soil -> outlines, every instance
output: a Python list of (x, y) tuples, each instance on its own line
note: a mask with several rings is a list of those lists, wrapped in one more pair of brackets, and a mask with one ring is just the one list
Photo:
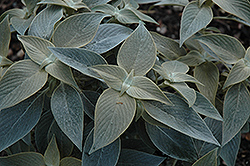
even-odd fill
[[(148, 14), (160, 24), (158, 25), (147, 23), (147, 28), (151, 31), (155, 31), (165, 36), (178, 40), (179, 38), (179, 31), (180, 27), (181, 13), (183, 9), (182, 7), (162, 6), (154, 6), (151, 4), (147, 5), (141, 5), (139, 9), (144, 13)], [(227, 34), (235, 37), (241, 41), (243, 45), (247, 48), (250, 46), (250, 27), (233, 21), (217, 20), (213, 20), (209, 25), (209, 26), (218, 28), (223, 34)], [(237, 158), (236, 166), (250, 166), (250, 133), (245, 133), (247, 134), (242, 134), (242, 138), (239, 152)], [(12, 33), (12, 37), (8, 56), (11, 60), (16, 61), (24, 58), (24, 54), (22, 50), (21, 51), (21, 46), (16, 37), (16, 33)], [(0, 15), (5, 11), (14, 8), (22, 8), (23, 6), (20, 0), (0, 0)], [(216, 5), (213, 10), (214, 16), (220, 15), (226, 15), (226, 12), (221, 11)], [(177, 162), (177, 165), (182, 165), (182, 162)]]

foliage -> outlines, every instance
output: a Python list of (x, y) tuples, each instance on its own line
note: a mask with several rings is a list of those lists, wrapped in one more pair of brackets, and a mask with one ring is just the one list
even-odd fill
[[(250, 65), (250, 48), (245, 49), (241, 43), (235, 38), (221, 33), (211, 31), (208, 25), (214, 19), (212, 9), (215, 4), (230, 15), (215, 18), (218, 19), (227, 19), (250, 25), (250, 4), (248, 0), (198, 0), (189, 2), (188, 0), (115, 0), (111, 1), (103, 0), (21, 0), (26, 8), (8, 10), (0, 16), (0, 151), (4, 151), (5, 156), (0, 158), (0, 165), (12, 166), (17, 164), (37, 166), (48, 165), (54, 166), (127, 165), (159, 165), (164, 161), (181, 160), (188, 165), (201, 166), (215, 166), (219, 164), (220, 158), (229, 166), (234, 166), (240, 143), (240, 133), (244, 126), (248, 125), (250, 113), (249, 107), (250, 99), (249, 87)], [(140, 3), (153, 3), (157, 5), (178, 5), (184, 7), (181, 20), (180, 40), (177, 41), (147, 30), (145, 22), (158, 24), (154, 19), (138, 10)], [(18, 39), (22, 45), (26, 55), (24, 60), (13, 62), (7, 57), (12, 33), (18, 34)]]

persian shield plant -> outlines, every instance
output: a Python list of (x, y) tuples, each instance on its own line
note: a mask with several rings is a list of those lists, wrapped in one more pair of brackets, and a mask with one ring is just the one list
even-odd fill
[[(131, 165), (175, 165), (178, 160), (186, 165), (201, 166), (218, 166), (222, 160), (229, 166), (235, 165), (242, 132), (249, 132), (250, 100), (249, 87), (250, 65), (250, 51), (243, 46), (240, 41), (233, 37), (219, 32), (216, 28), (208, 27), (213, 19), (223, 19), (232, 20), (250, 26), (250, 4), (248, 0), (137, 0), (22, 0), (25, 9), (12, 9), (5, 12), (0, 16), (0, 149), (1, 155), (0, 160), (0, 166), (24, 165), (29, 166), (41, 166), (45, 165), (58, 166), (85, 166), (98, 165), (102, 166)], [(147, 30), (147, 23), (158, 24), (154, 19), (139, 10), (141, 3), (150, 3), (155, 6), (162, 5), (174, 5), (183, 6), (180, 30), (180, 40), (175, 40)], [(25, 53), (24, 59), (13, 62), (8, 57), (11, 34), (16, 35)], [(213, 16), (213, 10), (215, 5), (230, 15), (227, 16)]]

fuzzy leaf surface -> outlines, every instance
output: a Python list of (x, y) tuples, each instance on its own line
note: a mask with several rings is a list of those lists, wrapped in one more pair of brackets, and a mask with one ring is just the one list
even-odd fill
[(96, 33), (100, 23), (107, 15), (99, 13), (80, 13), (82, 14), (77, 14), (69, 17), (67, 18), (59, 24), (55, 30), (53, 35), (52, 38), (53, 43), (58, 47), (80, 47), (85, 45), (89, 43), (94, 37)]
[(81, 160), (78, 159), (73, 157), (67, 157), (63, 158), (60, 162), (60, 166), (81, 166), (81, 162), (82, 164)]
[(170, 106), (159, 102), (153, 101), (144, 101), (142, 102), (148, 114), (160, 122), (180, 132), (194, 138), (208, 142), (213, 144), (220, 145), (207, 126), (202, 118), (190, 107), (188, 105), (184, 100), (177, 96), (172, 94), (167, 94), (167, 97), (171, 100), (174, 105), (175, 106)]
[(49, 6), (40, 12), (36, 16), (32, 22), (29, 29), (28, 34), (34, 36), (35, 36), (49, 40), (50, 39), (53, 32), (55, 23), (59, 21), (63, 16), (63, 11), (62, 7), (53, 5), (54, 6)]
[[(235, 38), (227, 35), (221, 34), (207, 34), (209, 35), (204, 35), (198, 38), (197, 40), (204, 45), (218, 57), (214, 57), (216, 58), (219, 57), (222, 61), (228, 64), (232, 64), (236, 63), (239, 59), (244, 58), (245, 53), (245, 49), (241, 43)], [(213, 56), (211, 53), (209, 54), (212, 56)], [(207, 49), (205, 48), (204, 48), (205, 50)]]
[(8, 15), (6, 18), (5, 16), (5, 19), (0, 22), (0, 33), (1, 31), (0, 38), (0, 56), (5, 57), (7, 57), (9, 49), (9, 47), (11, 36), (10, 28), (8, 19), (9, 19)]
[(37, 123), (40, 118), (41, 112), (42, 114), (43, 104), (43, 96), (39, 96), (35, 95), (31, 97), (14, 106), (0, 111), (0, 140), (1, 138), (0, 147), (0, 151), (2, 151), (22, 138), (32, 130), (32, 129)]
[(215, 149), (211, 151), (205, 155), (195, 162), (192, 166), (203, 166), (207, 165), (212, 166), (217, 166), (217, 154), (218, 148), (215, 148)]
[(173, 158), (180, 160), (194, 162), (197, 158), (196, 151), (193, 145), (192, 139), (188, 136), (176, 131), (172, 129), (159, 127), (160, 126), (155, 126), (147, 123), (146, 126), (147, 132), (150, 138), (156, 147), (164, 153)]
[(121, 97), (119, 92), (109, 88), (102, 93), (97, 102), (95, 112), (95, 120), (94, 131), (93, 146), (91, 147), (90, 154), (95, 151), (104, 147), (115, 141), (129, 126), (133, 119), (135, 115), (136, 107), (136, 101), (125, 93), (124, 93)]
[(133, 81), (131, 85), (127, 91), (126, 92), (128, 95), (137, 99), (146, 100), (154, 100), (162, 102), (168, 105), (171, 105), (171, 102), (161, 90), (155, 83), (148, 78), (146, 77), (141, 76), (137, 76), (133, 78)]
[(197, 32), (203, 28), (204, 28), (212, 21), (213, 15), (211, 7), (207, 6), (205, 6), (199, 7), (197, 3), (198, 2), (190, 2), (189, 4), (185, 6), (182, 16), (181, 20), (180, 37), (180, 46), (182, 46), (185, 41)]
[(119, 138), (112, 143), (96, 151), (91, 154), (88, 154), (90, 150), (93, 143), (93, 129), (88, 136), (85, 142), (84, 148), (83, 149), (82, 162), (82, 166), (87, 166), (94, 165), (92, 166), (114, 165), (118, 162), (119, 154), (120, 156), (121, 145), (121, 141)]
[(250, 96), (249, 92), (247, 88), (243, 83), (239, 83), (239, 84), (234, 85), (230, 88), (228, 90), (225, 96), (224, 106), (223, 111), (223, 116), (224, 120), (223, 122), (222, 141), (222, 145), (224, 145), (232, 139), (241, 129), (247, 121), (250, 115), (249, 107), (248, 105), (250, 102)]
[(46, 164), (46, 165), (51, 166), (59, 166), (60, 160), (60, 153), (58, 148), (57, 145), (55, 136), (53, 136), (50, 142), (51, 143), (49, 143), (44, 155), (44, 160)]
[(103, 64), (107, 64), (106, 60), (100, 55), (94, 52), (81, 48), (65, 48), (57, 47), (55, 48), (51, 47), (49, 48), (58, 59), (69, 66), (79, 71), (84, 74), (95, 78), (99, 78), (100, 76), (98, 73), (90, 69), (89, 67), (94, 65)]
[(26, 99), (34, 94), (38, 91), (44, 86), (47, 81), (47, 77), (48, 75), (44, 70), (40, 70), (39, 66), (37, 64), (30, 60), (23, 60), (17, 62), (10, 67), (5, 73), (3, 77), (1, 78), (0, 83), (0, 110), (14, 105)]
[(122, 67), (123, 67), (129, 74), (133, 68), (134, 70), (134, 75), (137, 76), (142, 76), (146, 74), (153, 66), (155, 62), (156, 58), (156, 47), (153, 41), (153, 38), (142, 23), (140, 23), (138, 27), (136, 29), (125, 41), (121, 47), (118, 53), (117, 61), (118, 65)]
[(82, 148), (83, 130), (83, 106), (80, 94), (72, 87), (66, 84), (61, 83), (57, 88), (52, 95), (51, 102), (51, 106), (52, 112), (57, 123), (61, 129), (68, 137), (78, 148), (81, 152)]

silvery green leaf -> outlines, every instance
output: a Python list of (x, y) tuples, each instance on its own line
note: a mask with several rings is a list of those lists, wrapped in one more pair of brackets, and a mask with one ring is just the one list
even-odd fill
[(155, 32), (150, 32), (150, 33), (152, 36), (156, 45), (158, 52), (159, 52), (165, 57), (170, 60), (175, 60), (181, 56), (185, 55), (186, 53), (186, 51), (184, 47), (179, 47), (179, 43), (176, 41), (170, 38), (168, 38), (159, 34)]
[(134, 0), (139, 4), (145, 4), (152, 3), (159, 2), (159, 0)]
[(54, 47), (49, 47), (50, 51), (61, 61), (71, 67), (81, 72), (82, 73), (91, 77), (98, 78), (100, 78), (99, 74), (88, 67), (90, 67), (94, 65), (103, 64), (107, 64), (106, 60), (100, 55), (92, 51), (87, 50), (82, 48), (63, 48), (59, 47), (53, 48)]
[(140, 17), (140, 20), (152, 23), (157, 24), (158, 24), (154, 19), (147, 15), (142, 13), (134, 8), (132, 7), (128, 7), (130, 8), (126, 8), (132, 11), (139, 19)]
[(152, 125), (164, 128), (169, 128), (169, 127), (162, 123), (158, 121), (153, 118), (145, 111), (144, 112), (144, 108), (141, 116), (145, 121), (146, 122)]
[(130, 73), (129, 73), (124, 81), (123, 81), (121, 89), (120, 94), (121, 95), (126, 91), (129, 89), (132, 84), (134, 76), (134, 70), (132, 69)]
[(89, 50), (95, 51), (97, 53), (101, 54), (106, 52), (112, 49), (118, 45), (128, 37), (132, 32), (132, 30), (131, 29), (119, 24), (110, 23), (108, 24), (101, 24), (94, 38), (90, 43), (83, 47)]
[(91, 69), (97, 72), (103, 79), (108, 86), (118, 91), (120, 91), (122, 87), (123, 82), (124, 82), (127, 77), (128, 73), (122, 68), (120, 66), (112, 65), (95, 65), (97, 66), (92, 66)]
[(16, 104), (17, 104), (31, 96), (37, 92), (44, 86), (47, 81), (47, 77), (48, 75), (44, 70), (40, 70), (40, 69), (39, 65), (30, 60), (23, 60), (15, 63), (10, 67), (7, 70), (4, 74), (0, 81), (0, 110), (4, 108), (10, 107)]
[(63, 16), (63, 11), (62, 7), (53, 5), (51, 6), (49, 6), (37, 14), (31, 24), (28, 33), (30, 35), (35, 36), (49, 40), (50, 39), (53, 32), (55, 23), (59, 21)]
[(60, 162), (60, 166), (81, 166), (82, 164), (81, 160), (78, 159), (73, 157), (67, 157), (63, 158)]
[(49, 57), (52, 53), (48, 48), (49, 47), (54, 47), (54, 45), (49, 41), (38, 37), (32, 36), (18, 36), (19, 41), (20, 40), (24, 47), (26, 52), (31, 59), (40, 65), (42, 64), (45, 59)]
[(219, 155), (228, 166), (234, 166), (236, 162), (237, 155), (240, 148), (241, 136), (240, 131), (234, 138), (225, 145), (223, 146)]
[(250, 62), (250, 47), (248, 47), (246, 51), (244, 59), (245, 59)]
[(119, 92), (109, 88), (102, 93), (97, 102), (95, 112), (95, 118), (94, 133), (93, 144), (89, 152), (89, 154), (90, 154), (110, 144), (116, 140), (129, 126), (133, 119), (135, 115), (136, 107), (136, 101), (125, 93), (124, 93), (121, 97)]
[(82, 91), (84, 92), (80, 94), (82, 99), (84, 108), (84, 112), (93, 120), (94, 120), (94, 116), (95, 106), (98, 99), (100, 95), (98, 92), (86, 90), (84, 91)]
[(218, 111), (210, 101), (204, 96), (201, 93), (197, 92), (196, 93), (196, 100), (192, 107), (195, 111), (210, 118), (215, 119), (219, 121), (223, 121), (223, 119)]
[[(227, 35), (221, 34), (207, 34), (209, 35), (205, 35), (198, 37), (198, 41), (203, 44), (218, 57), (224, 62), (228, 64), (232, 64), (236, 63), (239, 59), (244, 58), (245, 53), (245, 49), (241, 43), (235, 38)], [(208, 53), (212, 56), (209, 52)]]
[(155, 101), (142, 101), (143, 104), (147, 113), (155, 119), (164, 124), (180, 132), (196, 139), (202, 140), (213, 144), (220, 145), (207, 126), (202, 118), (190, 107), (188, 105), (184, 100), (177, 96), (173, 94), (167, 94), (167, 96), (171, 101), (174, 105), (172, 106), (167, 105), (163, 103)]
[(97, 12), (95, 11), (106, 13), (104, 14), (115, 15), (116, 8), (113, 6), (109, 4), (103, 4), (101, 5), (96, 6), (91, 9), (92, 11), (93, 12)]
[(212, 21), (213, 15), (211, 7), (204, 5), (201, 7), (198, 6), (197, 2), (191, 2), (187, 5), (186, 5), (182, 14), (181, 22), (180, 35), (180, 46), (182, 46), (185, 41), (193, 35), (199, 31), (203, 28), (204, 28)]
[(173, 82), (190, 82), (199, 84), (205, 86), (196, 79), (190, 75), (182, 73), (173, 73), (172, 76), (172, 78), (171, 76)]
[(126, 24), (139, 23), (140, 20), (131, 10), (124, 8), (120, 10), (117, 10), (115, 14), (115, 18), (120, 22), (124, 24)]
[(36, 11), (34, 11), (36, 7), (38, 2), (40, 1), (38, 0), (23, 0), (21, 1), (25, 3), (23, 4), (27, 7), (28, 13), (28, 15), (30, 15), (35, 12)]
[(157, 166), (161, 164), (161, 163), (167, 158), (158, 156), (143, 152), (135, 150), (129, 149), (123, 149), (122, 148), (121, 153), (117, 166), (135, 165), (138, 166)]
[[(1, 31), (0, 36), (0, 56), (3, 57), (7, 57), (8, 53), (9, 47), (11, 36), (10, 28), (8, 18), (9, 20), (9, 16), (5, 17), (0, 23), (0, 33)], [(1, 64), (1, 60), (0, 62)]]
[(84, 3), (90, 8), (92, 8), (98, 5), (100, 5), (108, 3), (110, 0), (83, 0)]
[(57, 88), (52, 95), (51, 102), (51, 106), (52, 112), (57, 123), (61, 129), (68, 137), (77, 147), (80, 151), (82, 150), (83, 128), (83, 105), (81, 97), (77, 90), (70, 86), (66, 84), (61, 83)]
[(250, 96), (249, 92), (247, 88), (243, 83), (239, 83), (239, 84), (234, 85), (230, 88), (228, 90), (225, 96), (223, 114), (224, 121), (223, 122), (222, 141), (222, 145), (224, 145), (230, 141), (241, 129), (247, 121), (250, 115), (250, 113), (248, 105), (250, 102)]
[(108, 15), (100, 13), (79, 13), (81, 14), (76, 14), (69, 17), (64, 20), (60, 23), (59, 23), (54, 32), (52, 36), (52, 40), (56, 47), (81, 47), (89, 43), (94, 37), (96, 33), (100, 23), (104, 18), (108, 16)]
[(216, 65), (212, 62), (205, 62), (207, 63), (203, 63), (200, 65), (195, 67), (194, 72), (194, 77), (204, 85), (204, 86), (197, 84), (196, 85), (201, 93), (207, 98), (209, 99), (211, 103), (215, 104), (215, 99), (217, 91), (219, 80), (219, 71)]
[(33, 14), (32, 16), (31, 16), (27, 19), (22, 18), (18, 17), (12, 17), (10, 21), (11, 21), (11, 24), (12, 26), (19, 34), (24, 35), (27, 30), (29, 27), (31, 23), (34, 18)]
[(206, 0), (198, 0), (199, 6), (200, 8), (204, 3), (205, 1), (206, 3)]
[(164, 84), (169, 86), (173, 88), (179, 93), (187, 100), (189, 107), (191, 107), (195, 102), (196, 98), (196, 94), (194, 89), (190, 88), (189, 87), (186, 83), (182, 82), (172, 83), (167, 82), (169, 81), (164, 81)]
[(161, 1), (155, 4), (155, 6), (164, 5), (176, 5), (181, 6), (185, 6), (190, 2), (187, 0), (161, 0)]
[(79, 1), (71, 0), (43, 0), (39, 2), (38, 5), (43, 4), (56, 5), (66, 7), (73, 8), (71, 9), (77, 10), (81, 8), (85, 8), (89, 9), (88, 8), (85, 4), (78, 0)]
[(74, 87), (79, 90), (79, 88), (75, 80), (74, 79), (73, 74), (70, 67), (63, 63), (57, 59), (54, 62), (49, 64), (45, 67), (45, 71), (49, 73), (52, 76), (61, 81)]
[(190, 137), (170, 128), (164, 128), (157, 126), (152, 125), (147, 123), (146, 126), (146, 130), (151, 140), (158, 149), (165, 154), (173, 158), (180, 160), (193, 162), (193, 161), (197, 160), (197, 157), (196, 150), (193, 144), (191, 137)]
[(133, 78), (133, 81), (131, 85), (127, 91), (126, 92), (128, 95), (134, 98), (144, 100), (154, 100), (159, 101), (168, 105), (171, 105), (171, 102), (161, 90), (155, 83), (148, 78), (146, 77), (141, 76), (137, 76)]
[(250, 4), (248, 0), (213, 0), (213, 2), (219, 6), (221, 8), (227, 12), (237, 16), (246, 21), (249, 23), (250, 23), (250, 18), (249, 20), (250, 12)]
[(45, 164), (43, 155), (39, 153), (35, 152), (22, 152), (17, 154), (4, 157), (0, 157), (0, 162), (1, 166), (12, 166), (17, 164), (18, 162), (19, 166), (35, 166), (33, 165), (40, 166), (44, 166)]
[(168, 62), (164, 62), (161, 66), (163, 67), (163, 69), (170, 73), (187, 73), (189, 71), (189, 67), (185, 64), (181, 62), (177, 61), (166, 61)]
[(59, 150), (57, 146), (56, 139), (55, 135), (54, 135), (51, 140), (50, 143), (49, 143), (44, 155), (44, 160), (46, 165), (51, 166), (59, 166), (60, 160), (60, 154)]
[(230, 20), (236, 21), (243, 24), (247, 26), (250, 26), (250, 23), (240, 18), (233, 15), (229, 15), (224, 17), (222, 16), (218, 16), (213, 18), (213, 19), (217, 19)]
[(195, 162), (192, 166), (203, 166), (207, 165), (212, 166), (217, 166), (217, 154), (218, 148), (215, 148), (215, 149), (211, 151), (205, 155)]
[(15, 9), (11, 9), (4, 12), (0, 17), (0, 21), (2, 21), (8, 14), (9, 16), (9, 22), (11, 18), (14, 17), (24, 18), (26, 13), (25, 10), (16, 8)]
[(120, 153), (121, 147), (121, 141), (119, 138), (112, 143), (96, 151), (91, 154), (88, 154), (90, 150), (93, 143), (93, 130), (92, 130), (86, 139), (85, 142), (83, 150), (82, 161), (82, 166), (91, 166), (91, 165), (95, 166), (99, 166), (108, 165), (106, 166), (116, 165), (118, 161)]
[[(0, 113), (0, 140), (1, 138), (0, 147), (0, 151), (4, 150), (5, 149), (19, 140), (29, 133), (37, 123), (39, 119), (42, 112), (43, 106), (43, 95), (37, 96), (39, 95), (33, 95), (33, 96), (12, 107), (5, 109), (1, 110)], [(0, 161), (0, 166), (1, 164), (1, 159)]]
[(241, 82), (247, 79), (250, 75), (250, 62), (248, 60), (244, 59), (240, 59), (232, 68), (224, 84), (223, 88), (225, 88), (231, 85), (233, 85)]
[(139, 24), (139, 25), (134, 31), (125, 41), (121, 47), (118, 53), (117, 60), (118, 65), (122, 67), (129, 73), (133, 68), (135, 73), (133, 74), (136, 76), (141, 76), (146, 74), (153, 66), (155, 62), (156, 58), (156, 47), (153, 41), (153, 38), (142, 23)]
[(199, 52), (195, 50), (191, 50), (187, 55), (183, 56), (182, 56), (178, 59), (177, 60), (188, 65), (189, 66), (197, 66), (205, 62), (206, 62), (206, 61), (202, 54)]

